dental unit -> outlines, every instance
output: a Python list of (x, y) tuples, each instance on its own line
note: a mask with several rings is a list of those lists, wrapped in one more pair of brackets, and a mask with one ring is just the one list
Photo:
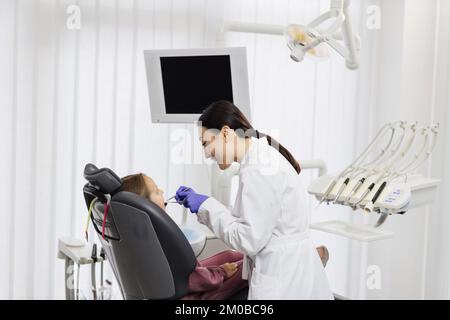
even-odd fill
[(435, 147), (439, 130), (439, 124), (422, 127), (416, 122), (410, 123), (402, 121), (387, 124), (380, 129), (373, 140), (357, 158), (337, 176), (324, 175), (313, 181), (307, 191), (319, 200), (319, 205), (323, 203), (347, 206), (355, 210), (361, 209), (366, 213), (376, 213), (380, 216), (374, 225), (357, 226), (338, 221), (322, 222), (312, 227), (315, 229), (340, 234), (359, 240), (378, 240), (392, 236), (392, 234), (378, 229), (386, 220), (388, 216), (395, 214), (403, 214), (412, 208), (432, 202), (439, 180), (425, 177), (416, 172), (430, 157)]

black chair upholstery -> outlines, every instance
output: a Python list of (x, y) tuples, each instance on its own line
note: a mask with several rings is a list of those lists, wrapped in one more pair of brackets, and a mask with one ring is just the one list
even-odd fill
[[(196, 258), (189, 243), (180, 229), (172, 219), (160, 208), (152, 202), (135, 194), (121, 190), (121, 180), (113, 171), (107, 168), (98, 169), (94, 164), (87, 164), (84, 171), (84, 176), (88, 182), (83, 189), (86, 204), (89, 208), (93, 200), (97, 199), (92, 210), (91, 220), (98, 235), (125, 299), (179, 299), (188, 293), (188, 282), (189, 276), (196, 266)], [(104, 209), (109, 198), (109, 206), (103, 232)]]

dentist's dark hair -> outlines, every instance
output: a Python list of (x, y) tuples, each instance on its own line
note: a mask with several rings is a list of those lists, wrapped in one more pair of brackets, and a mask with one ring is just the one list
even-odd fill
[(302, 171), (298, 162), (289, 151), (270, 136), (255, 130), (240, 109), (230, 102), (225, 100), (221, 100), (213, 103), (205, 109), (199, 119), (199, 124), (207, 129), (214, 129), (221, 130), (225, 125), (236, 131), (239, 136), (243, 132), (245, 138), (254, 137), (258, 139), (262, 138), (266, 138), (269, 144), (281, 153), (285, 159), (289, 162), (298, 174)]

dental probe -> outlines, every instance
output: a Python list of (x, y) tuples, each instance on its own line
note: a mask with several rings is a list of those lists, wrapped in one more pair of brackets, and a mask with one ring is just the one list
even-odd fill
[[(183, 201), (184, 202), (176, 201), (171, 201), (173, 202), (169, 201), (173, 199), (176, 197), (176, 194), (166, 200), (164, 203), (164, 205), (167, 205), (169, 203), (181, 203), (181, 204), (185, 202)], [(190, 188), (186, 187), (188, 188), (185, 188), (181, 191), (184, 192), (182, 191), (186, 191)]]

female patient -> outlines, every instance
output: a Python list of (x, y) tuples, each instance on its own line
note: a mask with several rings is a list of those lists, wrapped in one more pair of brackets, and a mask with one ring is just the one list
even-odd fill
[[(226, 250), (206, 259), (197, 262), (196, 268), (191, 274), (189, 278), (189, 294), (182, 299), (193, 299), (197, 300), (204, 299), (225, 299), (231, 296), (248, 285), (248, 281), (242, 279), (242, 268), (243, 254), (233, 250)], [(152, 179), (144, 174), (133, 174), (122, 178), (122, 190), (132, 192), (148, 199), (157, 205), (165, 211), (163, 192), (155, 183)], [(316, 248), (325, 267), (328, 258), (328, 252), (326, 248), (322, 247)]]
[[(237, 251), (231, 250), (227, 250), (201, 261), (197, 261), (196, 267), (189, 277), (189, 294), (182, 299), (189, 299), (202, 300), (225, 299), (231, 296), (248, 285), (247, 280), (242, 280), (242, 265), (243, 255)], [(135, 193), (148, 199), (160, 207), (165, 211), (163, 192), (155, 183), (151, 178), (141, 173), (127, 176), (122, 179), (122, 190)]]

